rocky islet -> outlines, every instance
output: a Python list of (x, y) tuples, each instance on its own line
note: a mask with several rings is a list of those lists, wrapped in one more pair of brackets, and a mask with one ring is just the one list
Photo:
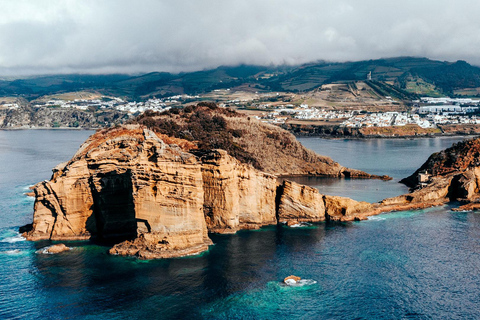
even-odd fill
[[(34, 217), (30, 230), (22, 230), (28, 240), (82, 240), (92, 238), (114, 239), (119, 242), (110, 249), (111, 254), (135, 256), (145, 259), (166, 258), (197, 254), (206, 250), (212, 242), (207, 233), (233, 233), (242, 229), (254, 229), (277, 223), (293, 224), (304, 222), (363, 220), (369, 216), (389, 211), (414, 209), (437, 205), (461, 198), (472, 202), (478, 195), (480, 170), (475, 167), (473, 162), (453, 172), (431, 176), (426, 186), (413, 190), (409, 194), (387, 199), (375, 204), (355, 201), (347, 198), (323, 195), (316, 189), (286, 180), (279, 184), (275, 172), (264, 172), (238, 160), (222, 149), (213, 149), (195, 154), (191, 152), (196, 147), (187, 141), (158, 133), (142, 125), (135, 124), (99, 131), (88, 139), (69, 162), (56, 167), (51, 180), (38, 183), (34, 189), (35, 194)], [(323, 174), (340, 177), (350, 170), (322, 157), (321, 166), (325, 169), (325, 163), (331, 163), (336, 169)], [(357, 171), (352, 171), (362, 178), (370, 175)], [(310, 161), (309, 166), (314, 166), (316, 161)]]

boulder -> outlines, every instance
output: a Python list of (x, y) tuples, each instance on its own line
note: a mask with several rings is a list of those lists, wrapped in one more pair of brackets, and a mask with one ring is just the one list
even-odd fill
[(71, 249), (64, 244), (55, 244), (45, 249), (45, 253), (54, 254), (60, 253), (65, 251), (69, 251)]
[(284, 279), (284, 283), (289, 284), (295, 283), (301, 280), (301, 277), (300, 277), (293, 275), (291, 275), (289, 276)]

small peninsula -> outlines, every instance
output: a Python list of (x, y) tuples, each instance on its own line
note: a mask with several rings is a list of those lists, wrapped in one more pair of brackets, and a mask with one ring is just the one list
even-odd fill
[(136, 256), (143, 259), (167, 258), (197, 254), (206, 250), (211, 243), (208, 233), (233, 233), (242, 229), (255, 229), (267, 225), (282, 223), (289, 225), (305, 222), (362, 220), (369, 216), (389, 211), (428, 207), (462, 197), (472, 200), (477, 191), (475, 161), (445, 175), (445, 171), (435, 171), (426, 184), (406, 195), (392, 198), (373, 204), (336, 196), (321, 195), (317, 189), (285, 180), (280, 184), (277, 178), (292, 175), (311, 175), (337, 177), (389, 179), (385, 176), (377, 176), (344, 167), (327, 157), (320, 156), (305, 148), (288, 132), (211, 103), (201, 103), (184, 109), (161, 113), (148, 112), (126, 125), (98, 131), (83, 144), (71, 160), (54, 168), (51, 180), (38, 183), (34, 188), (35, 198), (33, 224), (22, 229), (27, 240), (65, 240), (108, 239), (116, 243), (110, 250), (110, 254)]

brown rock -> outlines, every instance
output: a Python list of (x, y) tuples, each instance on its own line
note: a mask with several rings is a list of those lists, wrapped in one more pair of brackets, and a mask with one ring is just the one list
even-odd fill
[(371, 203), (361, 201), (361, 202), (353, 200), (349, 198), (342, 197), (336, 196), (324, 196), (325, 206), (325, 214), (327, 221), (348, 221), (361, 220), (365, 219), (369, 215), (370, 215), (374, 208)]
[(461, 206), (457, 208), (453, 208), (452, 211), (476, 211), (480, 210), (480, 203), (478, 202), (474, 202), (476, 203), (469, 203)]
[(317, 189), (286, 180), (285, 179), (279, 191), (281, 193), (278, 210), (278, 221), (282, 223), (287, 223), (287, 225), (292, 225), (301, 222), (312, 222), (325, 221), (325, 207), (323, 197)]
[(205, 218), (209, 232), (232, 233), (240, 229), (248, 229), (257, 228), (261, 226), (276, 223), (275, 208), (276, 177), (259, 171), (249, 165), (241, 163), (223, 150), (213, 150), (201, 158), (203, 179)]
[(45, 249), (45, 251), (46, 253), (55, 254), (70, 250), (71, 249), (64, 244), (55, 244)]
[(297, 282), (297, 281), (301, 280), (301, 277), (296, 276), (292, 275), (289, 276), (284, 279), (284, 283), (285, 282), (288, 280), (293, 280)]
[(133, 241), (125, 241), (116, 245), (109, 250), (109, 253), (114, 255), (129, 256), (136, 256), (141, 259), (151, 259), (168, 258), (192, 255), (198, 254), (209, 249), (207, 247), (213, 243), (209, 239), (203, 240), (205, 242), (201, 243), (202, 239), (198, 239), (198, 235), (193, 232), (190, 233), (186, 232), (183, 234), (168, 235), (156, 233), (146, 233), (142, 234)]

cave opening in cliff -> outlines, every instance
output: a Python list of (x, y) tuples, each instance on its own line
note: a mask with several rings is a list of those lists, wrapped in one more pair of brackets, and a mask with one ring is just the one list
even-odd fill
[(117, 242), (134, 239), (137, 235), (137, 223), (135, 215), (135, 208), (133, 198), (133, 189), (130, 169), (125, 172), (121, 173), (115, 171), (101, 174), (94, 178), (93, 195), (95, 205), (94, 212), (96, 223), (96, 239), (100, 241)]

